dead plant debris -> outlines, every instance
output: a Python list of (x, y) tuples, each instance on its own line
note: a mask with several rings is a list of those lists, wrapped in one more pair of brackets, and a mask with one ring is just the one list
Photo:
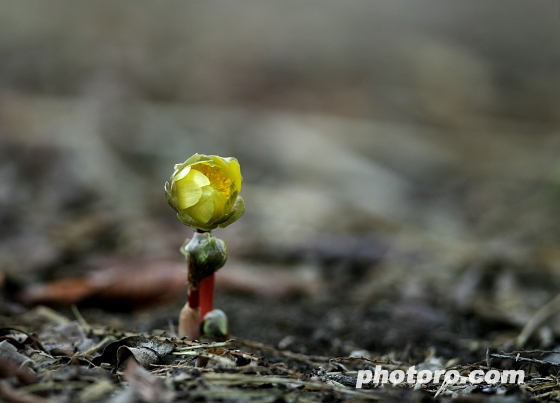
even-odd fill
[[(412, 362), (398, 358), (397, 353), (378, 357), (367, 351), (347, 357), (330, 357), (304, 354), (278, 349), (270, 345), (236, 337), (224, 342), (184, 340), (156, 332), (152, 334), (125, 332), (99, 326), (59, 319), (53, 323), (65, 322), (57, 325), (43, 325), (41, 330), (33, 333), (21, 327), (7, 326), (0, 328), (0, 401), (24, 403), (29, 402), (165, 402), (219, 401), (224, 402), (298, 402), (389, 401), (400, 400), (427, 401), (464, 399), (475, 402), (486, 398), (493, 402), (559, 401), (560, 395), (557, 355), (555, 351), (535, 350), (488, 353), (487, 360), (475, 364), (459, 363), (457, 359), (445, 360), (435, 355), (435, 348), (427, 350), (423, 362)], [(525, 375), (524, 384), (455, 384), (439, 383), (386, 385), (364, 384), (360, 390), (355, 387), (359, 370), (380, 368), (390, 371), (398, 369), (405, 371), (413, 365), (418, 369), (455, 369), (464, 377), (474, 370), (507, 369), (524, 369)], [(0, 317), (0, 326), (14, 321), (14, 317)]]

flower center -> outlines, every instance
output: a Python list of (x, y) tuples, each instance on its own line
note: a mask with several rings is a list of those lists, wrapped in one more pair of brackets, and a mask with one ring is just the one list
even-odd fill
[(197, 164), (192, 166), (192, 168), (200, 172), (206, 176), (210, 180), (210, 184), (215, 190), (220, 192), (224, 194), (228, 199), (230, 195), (231, 180), (227, 178), (224, 174), (222, 170), (217, 167), (212, 167), (205, 164)]

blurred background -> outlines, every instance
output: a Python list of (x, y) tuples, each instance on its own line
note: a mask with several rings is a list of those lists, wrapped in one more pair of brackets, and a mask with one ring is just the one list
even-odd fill
[[(407, 346), (437, 345), (441, 354), (458, 355), (469, 349), (482, 357), (484, 350), (465, 341), (514, 337), (536, 311), (560, 291), (560, 3), (556, 0), (386, 1), (212, 1), (53, 1), (49, 2), (6, 0), (0, 5), (0, 279), (3, 315), (16, 315), (39, 303), (63, 309), (76, 302), (86, 320), (129, 330), (172, 329), (185, 298), (183, 257), (177, 249), (192, 232), (176, 219), (162, 192), (174, 166), (196, 152), (238, 157), (242, 168), (246, 215), (231, 227), (214, 231), (228, 244), (230, 260), (218, 275), (216, 305), (228, 312), (232, 334), (304, 352), (344, 355), (360, 347), (374, 351), (406, 350)], [(551, 320), (532, 341), (539, 346), (554, 346), (560, 333), (558, 321)]]

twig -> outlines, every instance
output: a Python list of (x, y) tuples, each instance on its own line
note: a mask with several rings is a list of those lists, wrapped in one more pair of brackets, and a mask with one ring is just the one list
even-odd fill
[(189, 350), (192, 350), (204, 348), (204, 349), (209, 348), (224, 347), (229, 345), (231, 341), (230, 339), (230, 341), (213, 343), (206, 344), (194, 345), (177, 348), (172, 354), (178, 355), (185, 354), (190, 354)]
[(271, 351), (278, 355), (293, 359), (305, 363), (309, 365), (314, 366), (318, 365), (318, 363), (325, 363), (329, 362), (330, 358), (321, 356), (309, 356), (288, 351), (280, 350), (268, 345), (253, 341), (239, 338), (235, 338), (233, 341), (235, 342), (251, 348)]
[(512, 356), (503, 354), (490, 354), (490, 357), (495, 358), (507, 359), (510, 360), (518, 362), (527, 362), (542, 365), (547, 365), (556, 367), (560, 367), (560, 363), (546, 360), (541, 360), (516, 356)]
[(77, 320), (80, 325), (86, 333), (90, 332), (92, 328), (89, 324), (84, 318), (79, 311), (76, 305), (72, 303), (71, 308), (71, 309)]
[(521, 332), (516, 339), (516, 346), (519, 348), (523, 347), (535, 331), (549, 318), (553, 315), (560, 311), (560, 293), (555, 298), (550, 301), (538, 310), (535, 314), (527, 323), (524, 327)]
[(436, 398), (447, 389), (448, 383), (447, 381), (444, 381), (441, 386), (437, 391), (435, 395), (434, 394), (434, 398)]
[(275, 376), (265, 376), (243, 375), (218, 373), (207, 373), (202, 375), (207, 381), (229, 385), (246, 384), (252, 384), (257, 385), (270, 384), (295, 385), (304, 387), (311, 390), (326, 390), (358, 396), (365, 399), (374, 400), (379, 400), (379, 396), (338, 385), (318, 382), (307, 381), (303, 381), (291, 378), (286, 378)]
[(556, 351), (550, 350), (551, 351), (543, 350), (536, 349), (534, 350), (517, 350), (509, 352), (500, 352), (503, 354), (509, 354), (513, 355), (522, 354), (542, 354), (540, 355), (549, 354), (560, 354), (560, 351)]
[(167, 337), (163, 336), (157, 336), (150, 334), (146, 333), (128, 332), (105, 328), (91, 328), (86, 334), (96, 336), (98, 337), (113, 336), (119, 339), (127, 337), (136, 336), (142, 336), (152, 340), (165, 341), (174, 343), (178, 345), (191, 346), (207, 346), (209, 343), (203, 343), (196, 341), (191, 341), (184, 338)]

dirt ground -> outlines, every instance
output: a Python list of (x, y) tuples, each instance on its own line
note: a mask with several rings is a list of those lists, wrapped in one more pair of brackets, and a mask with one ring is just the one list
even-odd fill
[[(519, 402), (560, 400), (558, 377), (560, 342), (560, 81), (560, 24), (557, 1), (487, 0), (452, 3), (443, 0), (326, 2), (111, 2), (79, 3), (69, 0), (41, 3), (7, 0), (0, 7), (0, 402), (293, 402), (394, 401)], [(212, 231), (228, 245), (228, 262), (217, 274), (215, 306), (228, 314), (230, 340), (189, 341), (176, 338), (178, 314), (186, 300), (186, 264), (178, 249), (193, 230), (179, 223), (162, 190), (174, 167), (195, 153), (237, 157), (241, 165), (246, 214), (229, 227)], [(465, 377), (477, 370), (524, 370), (524, 384), (430, 382), (355, 386), (360, 373), (378, 366), (385, 370), (455, 370)]]

